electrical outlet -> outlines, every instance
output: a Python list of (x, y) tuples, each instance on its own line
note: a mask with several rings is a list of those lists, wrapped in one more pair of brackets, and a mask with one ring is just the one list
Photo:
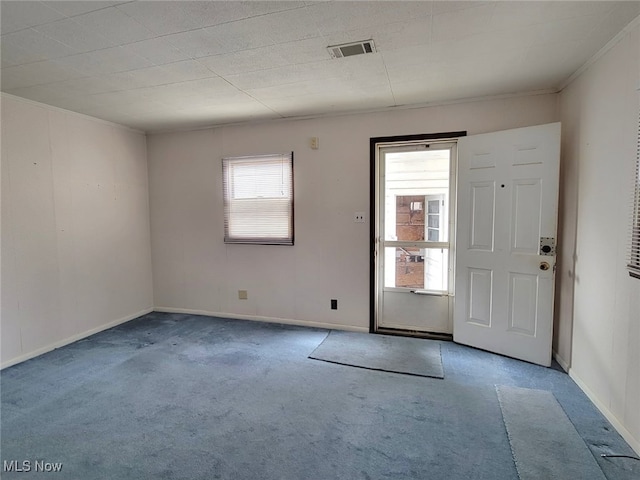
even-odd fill
[(363, 212), (355, 212), (354, 215), (354, 223), (365, 223), (365, 213)]
[(248, 299), (248, 291), (246, 290), (238, 290), (238, 297), (240, 300), (244, 300)]
[(337, 299), (331, 299), (331, 309), (333, 310), (337, 310)]

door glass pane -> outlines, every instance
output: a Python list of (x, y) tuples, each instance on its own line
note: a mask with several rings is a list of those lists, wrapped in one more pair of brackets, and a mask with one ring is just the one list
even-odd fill
[(448, 249), (435, 248), (427, 249), (399, 247), (385, 247), (385, 287), (398, 287), (424, 290), (443, 291), (447, 290), (448, 268)]
[(450, 149), (430, 150), (389, 152), (385, 153), (385, 177), (384, 182), (385, 216), (384, 238), (388, 241), (427, 241), (448, 242), (448, 237), (449, 185)]
[(398, 240), (409, 241), (425, 241), (425, 220), (424, 211), (422, 207), (425, 199), (425, 196), (396, 196), (396, 212), (395, 233)]

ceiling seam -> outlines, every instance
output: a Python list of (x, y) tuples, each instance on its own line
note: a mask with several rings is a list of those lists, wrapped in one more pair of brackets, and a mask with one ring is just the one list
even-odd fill
[[(222, 75), (216, 72), (211, 68), (199, 61), (206, 57), (190, 57), (189, 59), (179, 60), (167, 63), (155, 64), (150, 67), (145, 67), (108, 73), (108, 75), (114, 75), (140, 71), (155, 67), (161, 68), (167, 66), (191, 60), (196, 62), (214, 74), (209, 77), (204, 77), (187, 80), (180, 80), (156, 85), (105, 91), (99, 93), (108, 93), (124, 91), (129, 91), (175, 84), (201, 80), (209, 78), (222, 78), (236, 88), (242, 91), (240, 88), (233, 84)], [(74, 80), (85, 79), (99, 78), (99, 75), (94, 75), (80, 74), (83, 76), (74, 77), (64, 80), (60, 80), (53, 82), (33, 84), (26, 87), (18, 87), (21, 88), (28, 88), (34, 86), (43, 86), (59, 84)], [(244, 71), (227, 75), (240, 75), (250, 73), (266, 72), (293, 65), (308, 65), (318, 63), (317, 61), (312, 61), (301, 63), (293, 63), (277, 67), (262, 69), (258, 70)], [(300, 82), (291, 82), (278, 85), (291, 85)], [(41, 63), (39, 62), (31, 62), (34, 63)]]
[(220, 78), (229, 85), (245, 95), (246, 95), (280, 117), (283, 117), (283, 115), (261, 101), (252, 95), (237, 86), (230, 81), (226, 78), (218, 74), (213, 70), (206, 65), (203, 64), (197, 60), (196, 61), (203, 66), (208, 70), (215, 74), (218, 77), (210, 77), (213, 78)]
[(131, 0), (126, 2), (122, 2), (117, 4), (103, 7), (93, 10), (77, 14), (72, 15), (68, 15), (58, 10), (53, 6), (48, 5), (50, 4), (55, 5), (56, 1), (42, 2), (46, 7), (65, 17), (34, 25), (31, 25), (12, 32), (5, 33), (1, 33), (0, 37), (6, 36), (25, 31), (26, 30), (33, 29), (65, 20), (66, 19), (72, 19), (81, 16), (104, 10), (111, 8), (115, 8), (118, 6), (130, 3), (134, 3), (135, 0)]
[[(173, 35), (185, 33), (188, 33), (224, 25), (245, 21), (249, 19), (258, 18), (279, 13), (297, 10), (304, 8), (308, 8), (308, 5), (304, 5), (293, 8), (290, 8), (273, 12), (268, 12), (263, 14), (251, 15), (250, 16), (218, 23), (196, 27), (191, 29), (181, 30), (177, 32), (161, 34), (148, 30), (157, 35), (152, 38), (162, 38)], [(137, 22), (140, 23), (136, 18), (119, 9), (119, 5), (112, 6)], [(128, 3), (135, 3), (135, 1), (127, 2)], [(111, 6), (106, 8), (112, 8)]]
[[(54, 61), (76, 56), (89, 54), (102, 51), (129, 46), (148, 41), (158, 39), (165, 39), (171, 46), (184, 54), (191, 60), (196, 60), (204, 58), (255, 50), (271, 46), (275, 46), (291, 44), (306, 40), (324, 38), (327, 36), (319, 31), (317, 36), (307, 38), (298, 40), (291, 40), (279, 43), (274, 41), (272, 44), (242, 49), (231, 52), (225, 52), (211, 55), (195, 56), (189, 54), (166, 38), (174, 35), (193, 32), (226, 24), (241, 22), (250, 18), (257, 18), (283, 12), (292, 11), (308, 7), (308, 5), (262, 14), (252, 16), (220, 23), (167, 34), (157, 34), (142, 24), (135, 18), (123, 11), (118, 9), (118, 6), (134, 3), (134, 0), (116, 5), (99, 9), (89, 12), (72, 16), (65, 17), (69, 19), (112, 8), (116, 8), (122, 13), (137, 23), (143, 28), (155, 36), (126, 43), (121, 43), (106, 47), (85, 51), (80, 51), (67, 55), (11, 65), (1, 68), (9, 68), (49, 61)], [(65, 19), (59, 19), (54, 21), (38, 25), (25, 28), (20, 31), (32, 30), (49, 39), (74, 50), (75, 48), (61, 41), (55, 39), (44, 33), (36, 29), (38, 27), (55, 23)], [(156, 63), (139, 54), (131, 53), (151, 62), (155, 66), (161, 66), (179, 62), (160, 63)], [(110, 73), (121, 73), (143, 69), (148, 67), (129, 69)], [(109, 38), (105, 37), (101, 34), (95, 33), (100, 37), (110, 42)], [(81, 24), (75, 22), (79, 27), (84, 28)], [(301, 64), (308, 64), (316, 62), (306, 62)], [(17, 31), (5, 35), (9, 35), (19, 32)], [(86, 75), (84, 76), (93, 77), (94, 75)], [(256, 71), (269, 70), (267, 69), (262, 69)]]
[[(51, 6), (52, 9), (70, 19), (77, 17), (112, 8), (115, 8), (121, 5), (133, 3), (136, 1), (134, 0), (124, 2), (120, 2), (116, 4), (98, 8), (97, 9), (81, 13), (74, 14), (72, 15), (68, 15), (56, 9), (55, 6)], [(61, 19), (50, 22), (43, 23), (37, 26), (46, 25), (58, 21), (63, 20)], [(45, 2), (48, 7), (50, 4), (54, 5), (57, 3), (54, 1)]]
[(388, 69), (385, 61), (384, 60), (384, 56), (381, 55), (382, 61), (384, 67), (388, 85), (392, 96), (393, 105), (397, 105), (397, 103), (395, 95), (393, 88), (388, 71)]
[[(166, 34), (158, 34), (141, 23), (137, 19), (126, 12), (117, 8), (124, 5), (135, 3), (135, 0), (125, 2), (70, 16), (69, 16), (57, 10), (54, 10), (65, 17), (65, 18), (26, 27), (20, 30), (0, 35), (6, 36), (21, 32), (28, 30), (32, 30), (45, 37), (69, 48), (76, 49), (65, 43), (55, 39), (38, 30), (37, 27), (48, 25), (68, 19), (73, 19), (78, 17), (113, 8), (117, 10), (140, 25), (139, 26), (153, 35), (153, 37), (96, 49), (82, 52), (78, 52), (68, 55), (43, 60), (39, 60), (12, 65), (2, 68), (8, 68), (42, 62), (43, 61), (50, 61), (121, 47), (178, 34), (187, 33), (214, 27), (243, 21), (252, 18), (257, 18), (274, 14), (296, 10), (309, 7), (307, 5), (299, 6), (282, 10), (249, 16), (216, 24), (206, 25), (194, 28)], [(109, 39), (100, 34), (94, 33), (96, 35), (109, 41)], [(185, 53), (173, 44), (169, 42), (171, 46)], [(193, 57), (189, 55), (190, 59), (202, 58), (207, 57)], [(250, 50), (262, 47), (256, 47), (251, 49), (237, 50), (240, 51)], [(297, 42), (295, 41), (282, 42), (282, 44)], [(74, 22), (82, 28), (85, 28), (80, 23)], [(319, 35), (311, 38), (318, 38), (323, 35)], [(279, 45), (279, 43), (274, 42), (273, 45)], [(157, 66), (161, 66), (160, 65), (153, 63)]]

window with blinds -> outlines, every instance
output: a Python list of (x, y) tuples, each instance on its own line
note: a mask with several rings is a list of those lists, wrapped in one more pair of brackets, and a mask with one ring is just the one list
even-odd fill
[(292, 245), (294, 241), (293, 200), (293, 152), (286, 154), (265, 155), (223, 158), (224, 232), (224, 243)]
[(639, 113), (638, 136), (637, 142), (635, 178), (635, 186), (634, 193), (631, 235), (631, 243), (629, 264), (628, 266), (630, 275), (637, 278), (640, 278), (640, 111)]

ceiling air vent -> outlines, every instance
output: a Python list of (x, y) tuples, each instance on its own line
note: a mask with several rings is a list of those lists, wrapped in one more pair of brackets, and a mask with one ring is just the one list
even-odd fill
[(363, 54), (376, 52), (375, 46), (373, 40), (369, 39), (364, 41), (355, 42), (332, 46), (327, 47), (328, 50), (332, 58), (340, 58)]

